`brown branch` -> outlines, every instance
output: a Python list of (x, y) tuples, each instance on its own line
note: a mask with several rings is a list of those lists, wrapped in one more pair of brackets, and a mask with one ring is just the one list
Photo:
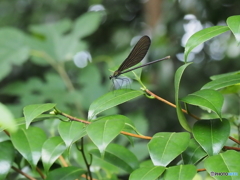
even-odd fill
[[(57, 113), (63, 116), (68, 118), (73, 121), (76, 121), (87, 124), (90, 124), (91, 122), (77, 118), (72, 116), (65, 113), (63, 113), (58, 111), (55, 113)], [(138, 138), (145, 139), (152, 139), (152, 137), (140, 135), (135, 134), (123, 131), (121, 131), (121, 135), (122, 134)]]
[(13, 166), (11, 168), (15, 170), (17, 172), (21, 174), (27, 178), (27, 179), (34, 180), (38, 180), (32, 177), (20, 170)]
[(204, 169), (198, 169), (197, 172), (207, 171), (205, 170), (207, 169), (202, 168)]
[(239, 141), (236, 139), (230, 136), (229, 135), (229, 139), (230, 139), (238, 144), (240, 144), (240, 141)]
[(36, 169), (39, 174), (42, 178), (43, 179), (45, 179), (45, 176), (42, 172), (40, 168), (36, 167)]
[[(152, 92), (147, 89), (144, 90), (153, 97), (171, 106), (172, 107), (176, 108), (176, 105), (158, 96)], [(189, 113), (184, 109), (182, 109), (182, 113), (183, 111), (184, 113), (189, 115), (196, 119), (196, 120), (200, 120), (200, 118), (194, 115)]]
[(236, 147), (224, 146), (223, 148), (227, 150), (233, 150), (240, 151), (240, 148)]
[(60, 156), (58, 157), (60, 158), (58, 158), (63, 166), (66, 167), (68, 167), (68, 165), (66, 161), (63, 157), (62, 155)]

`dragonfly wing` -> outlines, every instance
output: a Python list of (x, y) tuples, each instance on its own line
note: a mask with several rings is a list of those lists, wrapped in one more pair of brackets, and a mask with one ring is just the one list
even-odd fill
[(137, 43), (132, 50), (129, 55), (120, 66), (117, 71), (121, 72), (122, 71), (127, 69), (137, 64), (144, 58), (147, 53), (148, 50), (151, 43), (151, 41), (149, 37), (147, 36), (143, 36)]

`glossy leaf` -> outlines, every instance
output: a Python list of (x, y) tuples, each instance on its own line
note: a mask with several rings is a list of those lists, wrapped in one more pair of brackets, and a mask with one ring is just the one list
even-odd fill
[(17, 126), (12, 113), (4, 104), (0, 103), (0, 115), (1, 113), (0, 120), (0, 128), (4, 130), (5, 129), (6, 129), (10, 132), (15, 132), (17, 130)]
[(180, 165), (178, 166), (173, 166), (168, 168), (164, 174), (164, 180), (192, 180), (195, 175), (196, 175), (197, 171), (196, 167), (192, 165)]
[(137, 169), (130, 174), (129, 180), (154, 180), (161, 176), (161, 174), (165, 171), (165, 167), (159, 166), (154, 166), (152, 167), (144, 167)]
[(189, 64), (185, 64), (179, 68), (178, 69), (175, 74), (174, 82), (175, 94), (175, 99), (177, 115), (180, 123), (183, 128), (187, 131), (191, 132), (191, 128), (188, 123), (182, 111), (181, 104), (180, 106), (179, 99), (179, 91), (181, 78), (183, 74), (183, 73), (185, 70), (190, 64), (189, 62)]
[[(207, 158), (204, 163), (204, 166), (209, 174), (212, 176), (214, 176), (214, 179), (219, 180), (239, 180), (240, 172), (239, 164), (240, 160), (240, 156), (239, 152), (233, 151), (234, 150), (230, 150), (223, 153), (210, 157)], [(223, 173), (225, 174), (218, 175), (214, 174), (217, 173)], [(229, 175), (226, 175), (225, 173), (229, 173)]]
[(222, 148), (225, 144), (229, 136), (230, 132), (230, 124), (228, 120), (224, 119), (221, 121), (217, 119), (215, 120), (204, 120), (198, 121), (194, 124), (193, 129), (193, 135), (196, 140), (202, 147), (207, 153), (210, 156), (218, 154), (221, 150)]
[(106, 148), (111, 141), (121, 132), (125, 125), (125, 121), (121, 119), (119, 119), (113, 118), (116, 116), (106, 116), (100, 120), (93, 122), (87, 126), (87, 133), (90, 138), (93, 142), (98, 148), (101, 154), (103, 155)]
[(237, 16), (232, 16), (227, 19), (227, 24), (230, 29), (234, 35), (236, 39), (238, 42), (239, 44), (240, 40), (240, 15), (235, 15)]
[(16, 29), (12, 28), (1, 28), (0, 31), (0, 40), (1, 38), (0, 45), (1, 48), (0, 53), (1, 58), (0, 63), (1, 70), (0, 73), (0, 81), (10, 73), (12, 69), (13, 65), (21, 65), (28, 59), (29, 55), (29, 47), (26, 43), (26, 35), (24, 34), (20, 31)]
[(23, 113), (25, 117), (26, 123), (26, 127), (27, 129), (34, 118), (35, 118), (44, 112), (45, 112), (52, 109), (52, 108), (56, 106), (56, 104), (49, 103), (47, 104), (39, 104), (29, 105), (25, 107), (24, 106)]
[(202, 107), (209, 109), (216, 113), (219, 117), (220, 119), (221, 117), (221, 111), (223, 104), (224, 99), (222, 95), (222, 94), (217, 91), (210, 89), (205, 89), (198, 91), (188, 95), (186, 97), (182, 98), (181, 97), (181, 101), (185, 102), (186, 103)]
[(212, 89), (217, 90), (228, 87), (234, 85), (235, 85), (240, 83), (240, 74), (228, 74), (230, 75), (226, 75), (218, 78), (206, 84), (201, 88), (204, 89)]
[(93, 102), (90, 106), (88, 114), (88, 118), (89, 120), (95, 118), (96, 115), (108, 109), (123, 103), (135, 98), (141, 95), (143, 95), (143, 92), (129, 89), (119, 89), (121, 90), (116, 90), (108, 93), (102, 96)]
[[(110, 143), (105, 152), (104, 159), (106, 161), (125, 171), (125, 172), (130, 173), (137, 168), (138, 168), (139, 164), (139, 163), (136, 157), (133, 153), (123, 146), (119, 146), (121, 145)], [(89, 152), (92, 154), (98, 157), (101, 157), (101, 155), (98, 150), (99, 149), (93, 149)]]
[(202, 43), (208, 40), (225, 32), (229, 30), (229, 27), (225, 26), (213, 26), (199, 31), (191, 36), (188, 40), (185, 47), (184, 58), (185, 62), (187, 62), (187, 58), (190, 52), (196, 47)]
[(65, 143), (63, 141), (59, 136), (56, 136), (49, 139), (43, 144), (42, 153), (42, 160), (44, 168), (45, 171), (47, 172), (51, 166), (57, 159), (66, 149)]
[(76, 179), (80, 179), (81, 175), (86, 172), (85, 170), (78, 168), (80, 167), (76, 167), (70, 166), (72, 167), (65, 167), (56, 169), (50, 172), (49, 173), (46, 179), (47, 180), (65, 180), (70, 179), (68, 180), (72, 179), (72, 180)]
[(77, 122), (73, 121), (71, 122), (67, 122), (61, 121), (58, 126), (58, 130), (59, 134), (65, 143), (68, 148), (72, 143), (73, 143), (78, 140), (85, 135), (86, 135), (86, 132), (84, 126), (86, 126), (82, 123)]
[(46, 139), (46, 136), (43, 130), (39, 128), (35, 127), (31, 127), (27, 129), (22, 128), (17, 131), (16, 133), (12, 133), (11, 135), (11, 139), (14, 146), (19, 152), (29, 163), (32, 167), (32, 168), (36, 167), (37, 164), (41, 156), (42, 145)]
[(148, 144), (149, 153), (152, 161), (155, 166), (166, 166), (186, 149), (189, 143), (190, 138), (190, 134), (185, 132), (181, 132), (183, 133), (156, 133)]
[(207, 155), (205, 151), (202, 148), (196, 141), (195, 139), (191, 139), (189, 143), (188, 148), (182, 153), (182, 157), (184, 164), (195, 164), (205, 156)]
[(0, 156), (0, 179), (6, 179), (6, 177), (11, 168), (15, 155), (15, 151), (13, 146), (11, 142), (9, 141), (5, 141), (0, 143), (0, 153), (1, 151)]

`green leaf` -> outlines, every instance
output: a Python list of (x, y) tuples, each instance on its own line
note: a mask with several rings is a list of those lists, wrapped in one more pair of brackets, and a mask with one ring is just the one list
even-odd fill
[[(228, 151), (211, 157), (209, 157), (205, 160), (204, 165), (208, 173), (212, 176), (214, 176), (214, 179), (219, 180), (239, 180), (240, 170), (239, 165), (240, 159), (240, 155), (238, 152), (231, 150)], [(214, 174), (217, 173), (223, 173), (225, 174), (218, 175)], [(224, 173), (231, 173), (232, 174), (227, 175)]]
[(105, 150), (108, 145), (121, 131), (124, 128), (125, 122), (123, 119), (116, 119), (116, 117), (114, 116), (107, 116), (103, 118), (100, 119), (102, 120), (95, 121), (88, 125), (86, 130), (88, 135), (93, 142), (98, 148), (101, 154), (103, 155)]
[(44, 112), (50, 110), (57, 105), (55, 104), (50, 103), (46, 104), (39, 104), (29, 105), (25, 107), (24, 106), (23, 113), (25, 117), (26, 123), (26, 127), (27, 129), (34, 118), (35, 118)]
[(71, 29), (72, 24), (71, 20), (67, 19), (63, 19), (63, 20), (56, 22), (52, 23), (48, 23), (37, 25), (31, 25), (29, 29), (32, 33), (43, 35), (47, 37), (51, 36), (52, 32), (54, 32), (56, 34), (61, 34), (65, 33)]
[[(139, 163), (135, 155), (125, 147), (120, 145), (111, 143), (107, 148), (105, 152), (104, 159), (108, 162), (122, 169), (128, 173), (130, 173), (134, 170), (139, 167)], [(93, 149), (89, 151), (92, 154), (98, 157), (102, 157), (101, 156), (98, 150), (98, 149)]]
[(67, 147), (65, 145), (63, 141), (59, 136), (55, 136), (45, 141), (43, 145), (42, 152), (42, 160), (45, 172), (49, 172), (48, 171), (51, 166), (61, 154), (65, 151)]
[(72, 143), (73, 143), (78, 140), (85, 135), (86, 135), (86, 132), (84, 128), (86, 126), (82, 123), (77, 122), (73, 121), (71, 122), (67, 122), (61, 121), (58, 126), (58, 130), (59, 134), (65, 143), (68, 148)]
[(191, 132), (191, 128), (188, 123), (182, 111), (182, 109), (179, 102), (179, 91), (181, 78), (185, 69), (192, 63), (187, 63), (189, 64), (184, 64), (183, 66), (179, 67), (175, 74), (174, 82), (175, 94), (175, 99), (177, 115), (180, 123), (183, 128), (188, 131)]
[(182, 157), (184, 164), (195, 164), (205, 156), (207, 155), (205, 151), (202, 148), (197, 142), (195, 139), (191, 139), (189, 143), (188, 148), (182, 153)]
[(92, 12), (88, 12), (79, 17), (75, 22), (73, 31), (74, 37), (75, 35), (77, 39), (85, 37), (91, 34), (95, 31), (96, 31), (99, 26), (101, 22), (102, 17), (102, 13), (100, 11), (96, 12), (90, 11)]
[(0, 179), (6, 179), (6, 177), (11, 168), (15, 155), (15, 151), (13, 146), (11, 142), (9, 141), (5, 141), (0, 143), (0, 167), (1, 165), (0, 172)]
[(215, 155), (219, 153), (226, 142), (229, 136), (230, 132), (230, 124), (228, 120), (224, 119), (221, 121), (217, 119), (218, 120), (201, 120), (196, 122), (193, 127), (193, 135), (196, 140), (202, 147), (207, 153), (209, 156)]
[(74, 179), (72, 180), (76, 179), (79, 179), (84, 172), (85, 174), (85, 170), (78, 168), (80, 167), (76, 167), (70, 166), (72, 167), (65, 167), (56, 169), (50, 172), (49, 173), (46, 179), (47, 180), (61, 180)]
[(196, 47), (202, 43), (208, 40), (225, 32), (229, 30), (229, 27), (225, 26), (213, 26), (199, 31), (191, 36), (188, 40), (185, 47), (184, 58), (185, 62), (187, 62), (187, 58), (190, 52)]
[(0, 45), (1, 49), (0, 50), (0, 65), (1, 69), (0, 74), (0, 81), (10, 73), (12, 68), (12, 65), (20, 65), (22, 64), (28, 59), (29, 55), (29, 48), (25, 41), (26, 41), (26, 38), (24, 34), (20, 31), (16, 29), (12, 28), (1, 28), (0, 31), (0, 40), (1, 38)]
[(12, 133), (11, 135), (11, 139), (14, 146), (19, 152), (29, 163), (32, 167), (34, 170), (41, 156), (41, 152), (42, 146), (45, 140), (46, 140), (46, 136), (42, 129), (35, 127), (31, 127), (27, 129), (22, 128), (17, 131), (16, 133)]
[(222, 88), (225, 88), (230, 86), (235, 85), (240, 83), (240, 74), (228, 74), (230, 75), (225, 75), (213, 80), (213, 81), (210, 82), (204, 85), (201, 89), (211, 89), (218, 90)]
[(6, 129), (10, 132), (15, 132), (17, 130), (17, 126), (15, 121), (13, 115), (4, 104), (0, 103), (0, 115), (1, 113), (0, 120), (0, 128), (4, 130), (5, 129)]
[(239, 44), (240, 40), (240, 15), (235, 15), (237, 16), (232, 16), (227, 19), (227, 24), (230, 29), (234, 35), (236, 39), (238, 42)]
[(197, 172), (197, 170), (195, 166), (191, 165), (180, 165), (178, 166), (173, 166), (168, 168), (164, 174), (164, 180), (192, 180), (196, 174)]
[(40, 61), (46, 61), (51, 64), (52, 64), (56, 63), (53, 61), (67, 61), (73, 58), (74, 55), (78, 52), (86, 49), (86, 43), (82, 41), (79, 41), (78, 35), (74, 33), (71, 32), (65, 35), (66, 31), (70, 31), (69, 30), (71, 23), (67, 20), (64, 20), (54, 23), (35, 26), (31, 26), (31, 30), (39, 33), (43, 35), (45, 35), (45, 40), (33, 38), (28, 38), (28, 42), (29, 44), (32, 48), (33, 61), (38, 64), (44, 64)]
[(179, 99), (182, 101), (186, 103), (202, 107), (209, 109), (216, 113), (219, 117), (221, 120), (221, 111), (223, 104), (224, 99), (222, 94), (219, 92), (215, 90), (209, 89), (204, 89), (199, 91), (198, 91), (188, 95), (186, 97)]
[(89, 108), (88, 117), (89, 120), (93, 119), (98, 114), (108, 109), (123, 103), (128, 101), (139, 96), (143, 94), (143, 92), (129, 89), (119, 89), (121, 90), (116, 90), (112, 92), (110, 92), (100, 97), (91, 104)]
[(158, 166), (155, 166), (151, 167), (145, 167), (137, 169), (130, 174), (129, 180), (154, 180), (161, 176), (162, 172), (163, 173), (165, 169), (165, 167)]
[(150, 155), (152, 161), (155, 166), (164, 166), (166, 167), (170, 162), (184, 151), (187, 147), (189, 143), (190, 138), (190, 134), (186, 132), (182, 132), (182, 133), (156, 133), (148, 144), (148, 147)]

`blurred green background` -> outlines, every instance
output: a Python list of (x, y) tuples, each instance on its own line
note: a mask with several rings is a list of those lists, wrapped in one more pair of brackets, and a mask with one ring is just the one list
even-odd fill
[[(12, 1), (0, 0), (0, 100), (11, 110), (15, 117), (21, 117), (23, 107), (30, 104), (46, 103), (48, 102), (57, 103), (57, 107), (62, 111), (81, 118), (86, 119), (89, 106), (95, 99), (108, 92), (112, 91), (112, 82), (108, 80), (111, 70), (115, 70), (127, 56), (132, 47), (141, 36), (148, 35), (153, 39), (149, 52), (144, 61), (152, 61), (170, 55), (171, 59), (143, 69), (142, 74), (143, 81), (152, 92), (174, 103), (174, 92), (173, 79), (176, 69), (182, 64), (184, 45), (189, 37), (194, 33), (204, 28), (217, 25), (225, 25), (226, 19), (230, 16), (239, 14), (240, 0), (224, 1), (173, 0), (147, 0), (143, 1), (133, 0), (102, 0), (55, 0), (51, 1), (17, 0)], [(228, 32), (209, 41), (195, 49), (190, 56), (189, 60), (195, 63), (184, 73), (180, 91), (183, 96), (198, 90), (209, 81), (209, 76), (239, 70), (240, 66), (238, 60), (240, 51), (232, 35)], [(121, 114), (130, 117), (141, 132), (146, 135), (152, 135), (157, 132), (164, 131), (182, 131), (177, 119), (175, 109), (161, 102), (143, 96), (107, 111), (102, 114)], [(130, 88), (139, 89), (139, 85), (135, 81)], [(89, 62), (85, 68), (78, 67), (85, 61)], [(73, 60), (76, 53), (80, 53), (77, 59)]]

